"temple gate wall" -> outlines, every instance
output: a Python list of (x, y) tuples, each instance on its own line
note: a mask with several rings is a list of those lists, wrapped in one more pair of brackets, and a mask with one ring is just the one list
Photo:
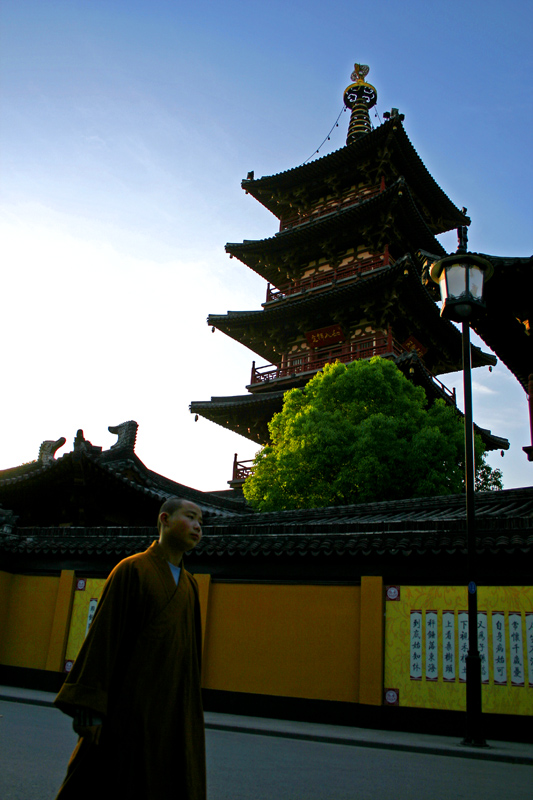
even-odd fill
[(46, 669), (49, 648), (60, 581), (60, 577), (49, 577), (30, 575), (20, 575), (0, 572), (0, 596), (1, 600), (0, 621), (0, 663), (7, 666), (26, 667), (37, 669)]
[[(465, 656), (468, 649), (467, 592), (465, 587), (395, 586), (394, 596), (398, 592), (398, 599), (386, 602), (384, 689), (397, 690), (399, 697), (399, 705), (414, 708), (429, 708), (449, 710), (466, 710)], [(533, 715), (533, 588), (521, 586), (491, 587), (478, 586), (478, 637), (482, 666), (482, 708), (485, 713)], [(421, 635), (415, 639), (417, 626)]]
[(204, 687), (210, 689), (312, 699), (359, 702), (359, 663), (360, 587), (354, 586), (213, 583), (210, 588), (205, 650)]
[[(381, 576), (361, 577), (360, 584), (213, 579), (207, 574), (198, 574), (203, 628), (203, 688), (217, 691), (380, 706), (389, 703), (415, 709), (465, 710), (466, 692), (462, 663), (465, 637), (466, 587), (402, 585), (384, 588)], [(64, 569), (59, 577), (0, 573), (0, 665), (61, 673), (75, 660), (105, 583), (104, 578), (86, 578)], [(514, 715), (533, 715), (533, 588), (529, 586), (479, 587), (480, 647), (484, 663), (483, 712)]]

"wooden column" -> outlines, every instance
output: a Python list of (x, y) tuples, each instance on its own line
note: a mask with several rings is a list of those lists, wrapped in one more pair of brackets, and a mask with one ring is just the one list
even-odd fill
[(360, 645), (360, 677), (359, 702), (363, 704), (376, 705), (382, 705), (383, 695), (384, 649), (384, 604), (383, 581), (381, 576), (361, 577)]
[(51, 633), (49, 641), (47, 657), (45, 669), (50, 671), (63, 672), (65, 654), (69, 631), (76, 579), (74, 570), (62, 570), (60, 577)]

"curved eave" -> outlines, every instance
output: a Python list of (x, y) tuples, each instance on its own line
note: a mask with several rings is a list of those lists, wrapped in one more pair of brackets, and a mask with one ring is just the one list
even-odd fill
[(272, 407), (272, 403), (276, 403), (283, 398), (284, 392), (280, 391), (260, 395), (252, 394), (233, 396), (212, 397), (209, 401), (192, 401), (189, 408), (191, 413), (200, 413), (214, 408), (217, 412), (222, 412), (233, 411), (239, 413), (251, 407), (256, 409), (262, 406)]
[[(207, 322), (269, 361), (276, 363), (280, 358), (272, 343), (272, 332), (281, 330), (296, 331), (298, 319), (313, 319), (316, 328), (331, 324), (332, 313), (362, 302), (370, 296), (379, 297), (385, 302), (393, 291), (399, 294), (390, 305), (391, 313), (401, 314), (410, 309), (413, 319), (417, 319), (420, 326), (425, 326), (429, 336), (438, 343), (443, 352), (449, 354), (450, 366), (440, 372), (454, 371), (458, 369), (462, 359), (461, 333), (452, 323), (442, 318), (438, 308), (422, 284), (416, 268), (407, 255), (390, 266), (384, 266), (354, 280), (337, 284), (314, 294), (306, 293), (290, 296), (259, 311), (230, 312), (226, 315), (209, 315)], [(473, 366), (495, 365), (495, 357), (472, 347)]]
[(384, 123), (352, 144), (311, 162), (272, 176), (267, 176), (254, 180), (242, 180), (242, 188), (279, 218), (290, 209), (291, 204), (297, 204), (298, 193), (307, 188), (318, 197), (329, 193), (326, 181), (337, 175), (346, 186), (357, 181), (357, 175), (361, 170), (360, 163), (367, 165), (372, 158), (378, 171), (386, 160), (392, 161), (397, 174), (405, 176), (425, 209), (426, 221), (435, 233), (441, 233), (452, 228), (468, 224), (469, 220), (453, 203), (430, 174), (408, 137), (400, 120), (396, 118)]
[(482, 254), (494, 264), (494, 274), (485, 285), (486, 314), (471, 325), (476, 332), (506, 365), (519, 381), (526, 392), (528, 391), (528, 379), (533, 370), (533, 257), (519, 258), (498, 257)]
[[(236, 396), (213, 397), (208, 401), (193, 401), (190, 405), (191, 413), (197, 414), (256, 443), (264, 445), (270, 442), (268, 424), (274, 414), (282, 410), (283, 400), (286, 390), (296, 385), (304, 385), (310, 377), (305, 375), (287, 379), (287, 387), (279, 391), (262, 391), (261, 393)], [(424, 389), (430, 403), (437, 399), (441, 399), (454, 408), (462, 418), (462, 412), (458, 409), (452, 396), (444, 390), (442, 386), (432, 378), (415, 352), (407, 352), (393, 360), (409, 379)], [(490, 430), (481, 428), (474, 423), (475, 432), (481, 436), (487, 450), (508, 450), (510, 445), (507, 439), (494, 435)]]
[(221, 397), (212, 397), (210, 401), (193, 401), (190, 405), (190, 411), (240, 435), (259, 445), (263, 445), (269, 441), (268, 423), (276, 412), (281, 410), (283, 402), (284, 391), (275, 391), (256, 395), (249, 394), (241, 396)]
[[(135, 474), (137, 479), (133, 479), (113, 468), (112, 464), (100, 462), (98, 456), (86, 455), (78, 456), (72, 453), (66, 453), (60, 458), (29, 472), (22, 467), (20, 474), (16, 476), (16, 468), (9, 470), (10, 476), (0, 480), (0, 503), (8, 508), (12, 508), (19, 513), (18, 506), (27, 504), (28, 498), (36, 497), (39, 492), (44, 498), (51, 493), (57, 493), (70, 483), (76, 483), (78, 495), (81, 496), (89, 485), (94, 489), (98, 485), (125, 491), (132, 497), (136, 497), (149, 508), (162, 502), (166, 498), (177, 495), (200, 505), (206, 513), (217, 514), (231, 513), (238, 506), (223, 498), (217, 498), (173, 481), (146, 468), (137, 456), (133, 455), (128, 471), (129, 475)], [(82, 475), (83, 481), (78, 480)]]
[(347, 249), (365, 244), (381, 251), (387, 244), (403, 253), (412, 250), (426, 250), (439, 256), (445, 256), (446, 252), (427, 226), (414, 201), (408, 186), (403, 180), (399, 179), (385, 191), (359, 203), (286, 230), (266, 239), (226, 244), (226, 251), (275, 285), (286, 281), (288, 263), (301, 270), (311, 262), (324, 257), (325, 252), (344, 253)]

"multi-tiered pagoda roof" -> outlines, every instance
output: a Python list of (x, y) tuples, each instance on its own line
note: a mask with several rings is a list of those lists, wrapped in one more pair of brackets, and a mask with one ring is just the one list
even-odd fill
[[(252, 172), (241, 186), (280, 219), (280, 231), (266, 239), (226, 244), (226, 251), (267, 280), (266, 297), (261, 309), (208, 315), (208, 324), (240, 342), (269, 363), (257, 367), (254, 361), (246, 394), (191, 403), (191, 410), (260, 444), (268, 443), (268, 421), (282, 407), (283, 393), (290, 388), (303, 385), (326, 363), (337, 360), (348, 362), (377, 355), (393, 359), (410, 378), (424, 387), (431, 403), (438, 396), (455, 405), (455, 397), (436, 376), (460, 370), (462, 362), (460, 330), (440, 316), (434, 285), (429, 278), (428, 265), (446, 254), (436, 235), (471, 223), (465, 211), (456, 207), (428, 172), (403, 128), (403, 116), (394, 108), (385, 123), (371, 131), (366, 105), (375, 103), (375, 90), (355, 70), (356, 82), (346, 89), (345, 100), (353, 112), (346, 146), (324, 157), (279, 174), (255, 179)], [(524, 372), (513, 357), (513, 336), (524, 330), (524, 322), (514, 319), (509, 334), (502, 336), (486, 321), (487, 341), (496, 352), (501, 345), (504, 360), (521, 380)], [(496, 357), (476, 347), (472, 350), (473, 366), (495, 365)], [(488, 448), (508, 449), (508, 441), (480, 430)], [(507, 317), (514, 313), (513, 301), (507, 292)], [(529, 320), (527, 309), (521, 309), (522, 317)], [(522, 268), (514, 262), (508, 270)]]
[(305, 209), (314, 209), (315, 214), (320, 214), (319, 202), (325, 190), (331, 197), (346, 194), (346, 204), (353, 200), (355, 182), (367, 185), (367, 194), (380, 191), (382, 176), (388, 176), (388, 185), (403, 176), (416, 200), (418, 210), (433, 234), (438, 234), (469, 222), (468, 217), (454, 205), (429, 173), (406, 134), (400, 115), (395, 114), (368, 135), (364, 135), (351, 144), (314, 161), (272, 176), (267, 176), (256, 180), (251, 178), (242, 181), (242, 187), (281, 220), (288, 222), (295, 219), (295, 214), (305, 215)]

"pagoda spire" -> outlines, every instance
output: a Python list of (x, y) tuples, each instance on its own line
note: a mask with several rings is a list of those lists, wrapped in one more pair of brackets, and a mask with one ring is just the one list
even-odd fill
[(371, 125), (369, 115), (369, 109), (373, 107), (377, 101), (377, 92), (374, 86), (364, 81), (369, 71), (369, 66), (355, 63), (351, 78), (352, 82), (346, 89), (344, 93), (344, 102), (346, 106), (351, 109), (351, 115), (346, 143), (348, 145), (353, 143), (358, 139), (371, 131)]

